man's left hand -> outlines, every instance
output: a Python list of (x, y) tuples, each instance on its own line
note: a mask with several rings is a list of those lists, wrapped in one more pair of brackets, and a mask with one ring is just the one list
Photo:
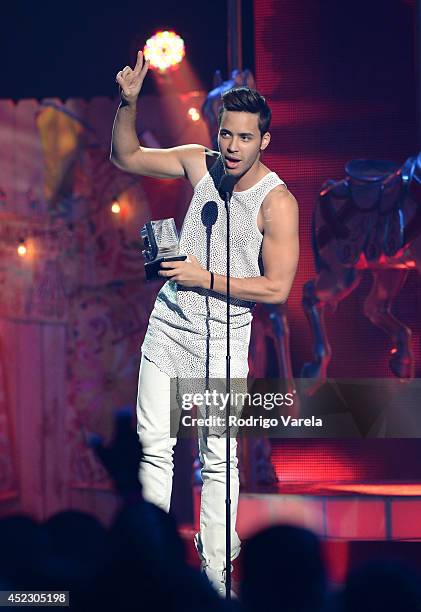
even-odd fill
[(160, 268), (159, 275), (169, 280), (173, 280), (182, 285), (188, 287), (198, 287), (205, 288), (209, 287), (210, 279), (210, 273), (201, 266), (196, 257), (192, 255), (188, 255), (186, 260), (182, 261), (172, 261), (162, 262)]

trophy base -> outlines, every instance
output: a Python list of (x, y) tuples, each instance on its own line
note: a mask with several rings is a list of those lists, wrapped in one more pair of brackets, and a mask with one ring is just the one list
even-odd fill
[(144, 263), (145, 269), (146, 281), (165, 280), (160, 276), (158, 274), (160, 267), (161, 262), (168, 261), (182, 261), (186, 260), (187, 256), (185, 255), (179, 255), (177, 256), (161, 257), (154, 260), (150, 262)]

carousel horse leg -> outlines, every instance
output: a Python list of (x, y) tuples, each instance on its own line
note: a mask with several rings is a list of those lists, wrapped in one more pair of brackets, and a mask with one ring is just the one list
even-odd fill
[[(293, 375), (290, 347), (290, 332), (286, 306), (282, 304), (278, 305), (265, 305), (271, 325), (268, 333), (272, 339), (276, 355), (279, 377), (285, 379), (286, 387), (285, 391), (289, 393), (296, 393)], [(294, 417), (298, 414), (299, 410), (298, 401), (298, 397), (292, 406), (289, 414)]]
[(391, 312), (393, 301), (400, 292), (409, 272), (403, 269), (372, 269), (373, 284), (364, 304), (364, 313), (372, 323), (386, 332), (393, 342), (389, 364), (393, 374), (399, 378), (414, 378), (414, 357), (411, 346), (411, 330), (394, 316)]
[(353, 268), (337, 267), (334, 273), (329, 270), (323, 272), (315, 279), (304, 284), (302, 304), (313, 335), (313, 360), (304, 364), (301, 374), (303, 378), (314, 378), (318, 380), (318, 384), (316, 388), (327, 379), (327, 368), (330, 361), (332, 352), (328, 339), (325, 323), (325, 307), (329, 304), (334, 307), (347, 296), (360, 284), (361, 274)]

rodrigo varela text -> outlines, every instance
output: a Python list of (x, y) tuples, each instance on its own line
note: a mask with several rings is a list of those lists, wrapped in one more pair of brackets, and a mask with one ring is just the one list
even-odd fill
[[(266, 418), (261, 416), (255, 417), (251, 416), (244, 418), (234, 415), (230, 415), (228, 420), (230, 427), (259, 427), (266, 428), (282, 426), (285, 427), (323, 427), (323, 420), (314, 416), (306, 418), (294, 418), (290, 416), (285, 416)], [(201, 427), (220, 427), (225, 426), (225, 417), (213, 415), (205, 418), (194, 417), (190, 414), (185, 414), (182, 418), (182, 425), (188, 427), (194, 426)]]

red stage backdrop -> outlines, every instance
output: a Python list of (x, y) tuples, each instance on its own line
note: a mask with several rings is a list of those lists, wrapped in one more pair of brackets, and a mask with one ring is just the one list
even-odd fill
[[(300, 208), (301, 260), (295, 284), (289, 300), (292, 357), (296, 376), (311, 353), (311, 337), (301, 306), (302, 285), (314, 276), (310, 226), (313, 207), (320, 187), (324, 179), (342, 179), (344, 163), (353, 158), (385, 158), (401, 163), (408, 157), (417, 153), (414, 65), (414, 6), (400, 0), (373, 0), (369, 3), (359, 0), (344, 4), (333, 0), (254, 0), (255, 70), (258, 88), (268, 99), (273, 111), (272, 141), (264, 161), (283, 178), (298, 200)], [(371, 283), (368, 273), (359, 288), (340, 305), (335, 314), (327, 313), (327, 326), (333, 351), (329, 375), (337, 377), (379, 377), (391, 375), (388, 366), (390, 340), (364, 317), (361, 306)], [(329, 473), (329, 479), (359, 479), (386, 476), (381, 467), (388, 445), (377, 445), (374, 457), (372, 442), (354, 442), (324, 443), (325, 452), (308, 453), (308, 440), (305, 445), (305, 457), (297, 471), (296, 455), (301, 449), (299, 440), (274, 444), (274, 462), (280, 479), (317, 479)], [(394, 313), (413, 330), (414, 350), (417, 357), (416, 376), (421, 374), (420, 344), (421, 326), (419, 315), (421, 299), (419, 277), (414, 270), (396, 301)], [(366, 470), (361, 459), (355, 472), (355, 460), (367, 450)], [(408, 466), (402, 462), (401, 476), (407, 474)], [(340, 455), (340, 465), (335, 466), (334, 457)], [(378, 457), (378, 470), (372, 468)]]

